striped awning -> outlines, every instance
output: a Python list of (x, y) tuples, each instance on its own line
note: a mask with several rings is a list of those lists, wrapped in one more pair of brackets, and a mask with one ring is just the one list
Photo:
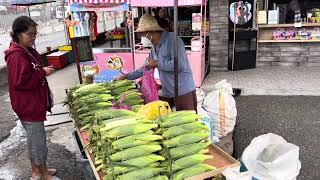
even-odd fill
[[(10, 0), (10, 4), (12, 5), (23, 6), (30, 6), (35, 5), (48, 3), (55, 2), (55, 0)], [(1, 0), (0, 1), (1, 3)]]
[(83, 3), (95, 4), (102, 3), (111, 3), (116, 4), (123, 3), (127, 3), (130, 1), (128, 0), (69, 0), (70, 5), (71, 4), (76, 3), (82, 4)]

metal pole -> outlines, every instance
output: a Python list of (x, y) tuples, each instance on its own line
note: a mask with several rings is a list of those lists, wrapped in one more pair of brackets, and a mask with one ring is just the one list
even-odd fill
[(178, 34), (178, 0), (174, 0), (174, 32), (175, 38), (173, 47), (174, 47), (174, 81), (175, 102), (176, 105), (177, 103), (177, 98), (179, 94), (178, 79), (178, 47), (179, 43), (178, 42), (179, 39)]
[[(30, 8), (31, 7), (27, 6), (27, 9), (28, 13), (30, 19), (31, 17)], [(36, 49), (36, 43), (34, 43), (34, 49)]]
[(105, 17), (105, 13), (106, 12), (102, 11), (103, 25), (104, 32), (106, 32), (106, 26)]
[(125, 31), (125, 37), (126, 35), (125, 39), (126, 43), (125, 41), (126, 45), (126, 47), (129, 47), (130, 43), (130, 33), (129, 35), (130, 31), (129, 33), (129, 27), (127, 26), (127, 22), (126, 11), (123, 11), (123, 19)]
[(29, 6), (27, 6), (28, 14), (28, 15), (31, 19), (30, 9)]

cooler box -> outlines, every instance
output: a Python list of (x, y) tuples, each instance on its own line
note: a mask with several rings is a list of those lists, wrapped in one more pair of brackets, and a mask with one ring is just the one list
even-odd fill
[(48, 65), (51, 66), (51, 65), (56, 69), (61, 69), (67, 65), (68, 64), (68, 60), (67, 53), (69, 52), (57, 51), (59, 52), (52, 53), (48, 55), (47, 54)]

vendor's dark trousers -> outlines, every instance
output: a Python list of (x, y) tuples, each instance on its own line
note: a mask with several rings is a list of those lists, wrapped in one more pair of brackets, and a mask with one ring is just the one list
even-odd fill
[(186, 110), (193, 110), (197, 111), (197, 103), (196, 90), (195, 90), (191, 92), (177, 97), (177, 101), (175, 105), (175, 103), (174, 98), (172, 98), (160, 97), (160, 100), (168, 102), (171, 108), (174, 106), (175, 106), (177, 111)]

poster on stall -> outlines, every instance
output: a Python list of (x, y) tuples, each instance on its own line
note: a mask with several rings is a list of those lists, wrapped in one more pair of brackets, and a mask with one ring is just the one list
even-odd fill
[(253, 18), (254, 0), (230, 0), (229, 3), (229, 28), (231, 31), (234, 27), (234, 23), (235, 24), (237, 28), (252, 28), (253, 26)]
[(192, 13), (192, 30), (195, 31), (200, 31), (202, 26), (202, 14), (200, 13)]
[(94, 59), (93, 61), (83, 62), (80, 64), (81, 66), (82, 75), (93, 74), (93, 82), (95, 83), (106, 82), (112, 82), (117, 76), (130, 72), (134, 70), (134, 66), (132, 53), (98, 53), (94, 54)]

